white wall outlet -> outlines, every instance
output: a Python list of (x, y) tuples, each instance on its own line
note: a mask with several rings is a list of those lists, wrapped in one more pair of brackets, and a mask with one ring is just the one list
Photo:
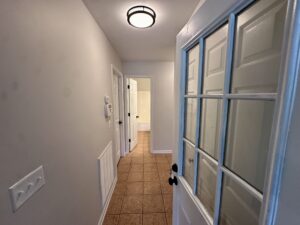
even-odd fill
[(11, 198), (12, 206), (14, 212), (22, 205), (36, 192), (45, 184), (45, 180), (43, 166), (40, 166), (35, 170), (30, 173), (9, 188), (10, 198)]

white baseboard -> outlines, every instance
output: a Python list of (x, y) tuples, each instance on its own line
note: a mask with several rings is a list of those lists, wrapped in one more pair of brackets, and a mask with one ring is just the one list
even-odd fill
[(112, 197), (112, 195), (114, 191), (117, 181), (117, 177), (115, 177), (115, 178), (112, 185), (111, 189), (107, 198), (107, 200), (100, 216), (100, 218), (98, 224), (98, 225), (102, 225), (104, 221), (105, 217), (110, 201)]
[(174, 152), (171, 150), (152, 150), (151, 153), (156, 154), (171, 154)]
[(150, 123), (145, 123), (139, 122), (138, 125), (138, 131), (150, 131), (151, 129)]

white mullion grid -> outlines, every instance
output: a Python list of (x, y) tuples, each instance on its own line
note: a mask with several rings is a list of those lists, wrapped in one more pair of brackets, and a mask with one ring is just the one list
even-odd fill
[(196, 148), (195, 144), (193, 143), (189, 140), (183, 137), (182, 139), (184, 143), (185, 142), (192, 146), (194, 148)]
[(180, 89), (180, 93), (179, 112), (180, 112), (179, 119), (179, 143), (178, 152), (179, 150), (178, 162), (179, 170), (178, 172), (179, 176), (183, 176), (184, 153), (184, 145), (183, 147), (184, 141), (183, 139), (184, 135), (185, 113), (185, 98), (184, 96), (186, 88), (187, 68), (188, 70), (187, 66), (188, 56), (187, 51), (183, 50), (181, 54), (181, 72)]
[(219, 221), (219, 217), (221, 208), (221, 200), (222, 190), (223, 172), (222, 168), (224, 164), (225, 147), (226, 135), (227, 125), (228, 113), (229, 99), (224, 96), (230, 92), (230, 83), (232, 71), (233, 58), (234, 50), (234, 45), (235, 29), (236, 19), (234, 14), (230, 14), (229, 18), (228, 37), (227, 44), (226, 63), (226, 67), (224, 81), (224, 88), (223, 93), (224, 91), (223, 102), (223, 110), (221, 121), (221, 128), (219, 134), (219, 156), (217, 176), (217, 184), (215, 198), (214, 219), (213, 221), (214, 225), (218, 225)]
[[(194, 183), (193, 192), (196, 196), (197, 191), (198, 171), (198, 167), (199, 155), (197, 151), (196, 150), (197, 146), (199, 146), (200, 142), (200, 133), (201, 123), (202, 99), (198, 97), (197, 101), (197, 105), (196, 122), (195, 147), (194, 166)], [(198, 75), (198, 85), (197, 92), (198, 94), (202, 92), (203, 70), (204, 72), (204, 40), (202, 37), (199, 42), (199, 56)]]
[(261, 202), (263, 201), (263, 194), (256, 190), (256, 188), (255, 188), (250, 185), (245, 181), (237, 175), (235, 174), (231, 171), (223, 166), (221, 169), (222, 169), (223, 173), (224, 173), (229, 176), (229, 177), (233, 179), (241, 186), (254, 197)]
[(276, 94), (278, 93), (243, 93), (233, 94), (230, 93), (226, 94), (209, 94), (191, 95), (186, 95), (183, 97), (188, 98), (196, 98), (215, 99), (222, 99), (224, 98), (229, 99), (248, 100), (276, 100), (278, 95)]
[(213, 157), (203, 150), (199, 148), (195, 149), (200, 153), (200, 155), (204, 156), (209, 161), (215, 165), (218, 166), (218, 160), (214, 159)]

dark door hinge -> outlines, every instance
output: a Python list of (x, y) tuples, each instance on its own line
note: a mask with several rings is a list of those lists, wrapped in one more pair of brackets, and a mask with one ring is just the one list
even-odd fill
[(127, 85), (127, 88), (130, 89), (130, 85)]
[(130, 117), (130, 113), (128, 113), (128, 117)]
[(129, 142), (131, 142), (131, 139), (129, 139)]

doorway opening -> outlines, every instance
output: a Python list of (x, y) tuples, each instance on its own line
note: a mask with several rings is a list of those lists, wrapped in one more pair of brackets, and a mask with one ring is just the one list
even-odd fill
[[(142, 78), (138, 77), (131, 77), (127, 79), (127, 104), (128, 118), (127, 122), (128, 126), (127, 125), (128, 131), (128, 149), (131, 153), (137, 147), (138, 143), (143, 141), (142, 138), (145, 134), (151, 139), (151, 100), (152, 102), (151, 95), (151, 78), (143, 77)], [(150, 149), (152, 145), (150, 140)]]

